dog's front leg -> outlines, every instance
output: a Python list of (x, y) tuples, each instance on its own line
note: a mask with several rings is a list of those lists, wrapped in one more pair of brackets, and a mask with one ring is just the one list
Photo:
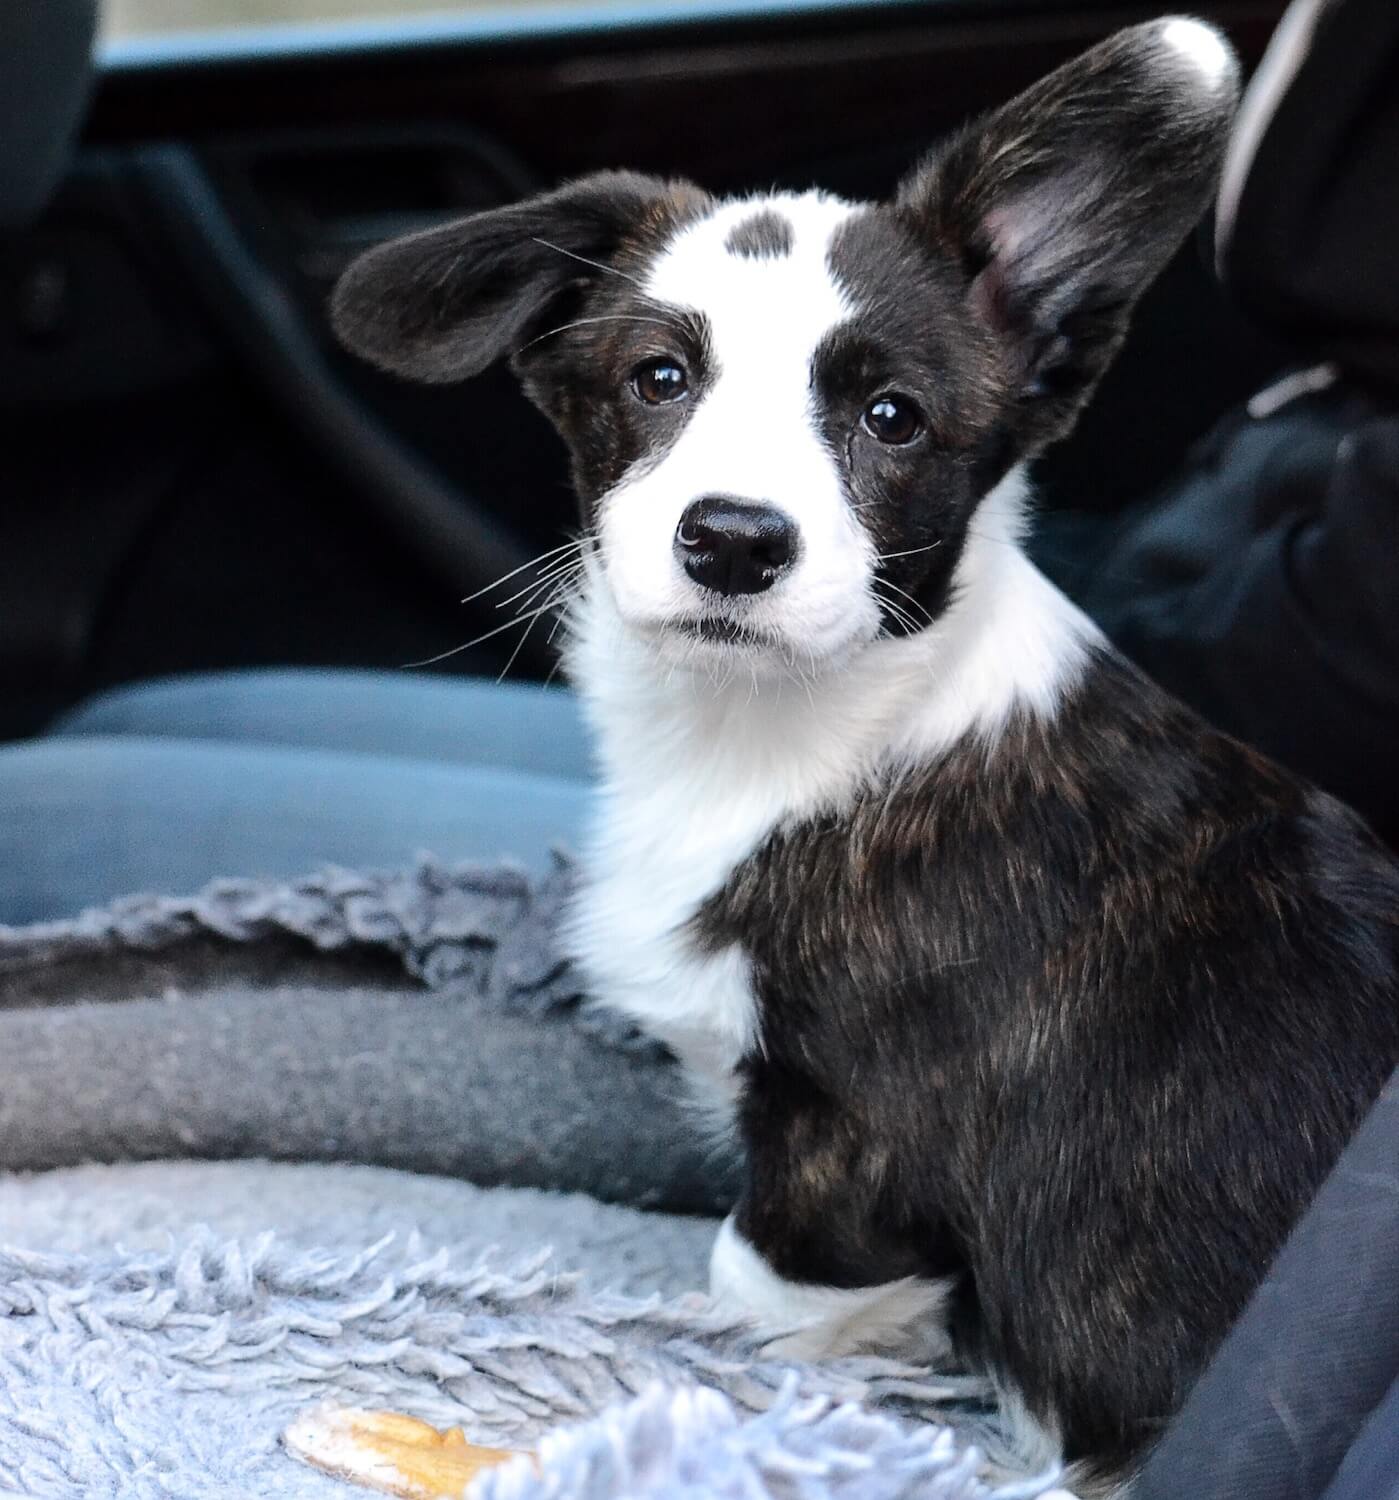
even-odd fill
[(951, 1352), (942, 1313), (950, 1282), (910, 1276), (863, 1286), (836, 1286), (785, 1278), (742, 1232), (737, 1212), (722, 1224), (712, 1252), (710, 1266), (711, 1295), (717, 1310), (745, 1320), (767, 1338), (765, 1353), (783, 1359), (814, 1360), (866, 1352), (891, 1353), (931, 1364)]

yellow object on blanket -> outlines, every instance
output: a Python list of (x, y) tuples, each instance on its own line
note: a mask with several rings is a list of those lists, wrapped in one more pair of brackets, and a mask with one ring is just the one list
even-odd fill
[(467, 1486), (483, 1471), (500, 1465), (519, 1455), (514, 1452), (469, 1444), (460, 1429), (440, 1430), (418, 1419), (394, 1413), (343, 1408), (324, 1408), (297, 1419), (283, 1434), (283, 1444), (294, 1456), (331, 1475), (408, 1500), (460, 1500)]

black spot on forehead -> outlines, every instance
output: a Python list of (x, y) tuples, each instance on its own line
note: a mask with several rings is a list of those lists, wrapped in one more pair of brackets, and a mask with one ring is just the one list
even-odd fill
[(776, 258), (790, 255), (794, 241), (794, 230), (789, 220), (773, 209), (762, 209), (743, 219), (731, 229), (725, 241), (725, 248), (731, 255), (753, 259)]

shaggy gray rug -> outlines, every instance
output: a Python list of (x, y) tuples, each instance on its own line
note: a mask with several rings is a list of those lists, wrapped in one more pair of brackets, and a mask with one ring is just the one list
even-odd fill
[(439, 1424), (461, 1424), (474, 1442), (541, 1451), (544, 1465), (486, 1477), (476, 1494), (502, 1497), (789, 1497), (793, 1500), (974, 1500), (1048, 1495), (1052, 1483), (986, 1484), (980, 1455), (944, 1423), (975, 1386), (872, 1358), (790, 1370), (759, 1359), (740, 1332), (714, 1319), (691, 1289), (700, 1283), (713, 1224), (528, 1190), (490, 1189), (374, 1168), (180, 1163), (86, 1168), (0, 1180), (0, 1489), (32, 1497), (324, 1497), (352, 1490), (293, 1461), (279, 1443), (294, 1416), (325, 1402), (397, 1409)]
[[(733, 1165), (701, 1151), (674, 1103), (673, 1066), (612, 1016), (585, 1009), (549, 938), (562, 881), (536, 889), (515, 874), (423, 868), (398, 877), (328, 873), (294, 885), (226, 884), (187, 901), (142, 899), (68, 923), (0, 933), (0, 1159), (12, 1172), (0, 1180), (0, 1491), (35, 1497), (320, 1497), (355, 1492), (295, 1462), (279, 1444), (289, 1420), (326, 1402), (400, 1409), (494, 1446), (539, 1449), (543, 1467), (513, 1466), (478, 1483), (480, 1500), (742, 1497), (746, 1500), (1031, 1500), (1053, 1491), (1053, 1475), (1003, 1483), (970, 1443), (997, 1443), (975, 1382), (871, 1359), (789, 1369), (764, 1361), (743, 1330), (717, 1322), (700, 1294), (713, 1219), (732, 1193)], [(167, 1156), (290, 1159), (140, 1161)]]

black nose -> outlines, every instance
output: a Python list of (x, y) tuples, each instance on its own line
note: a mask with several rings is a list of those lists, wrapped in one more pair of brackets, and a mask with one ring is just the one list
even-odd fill
[(703, 497), (686, 508), (673, 539), (675, 552), (688, 576), (696, 583), (724, 595), (754, 594), (768, 589), (791, 564), (797, 551), (798, 529), (778, 508), (717, 495)]

